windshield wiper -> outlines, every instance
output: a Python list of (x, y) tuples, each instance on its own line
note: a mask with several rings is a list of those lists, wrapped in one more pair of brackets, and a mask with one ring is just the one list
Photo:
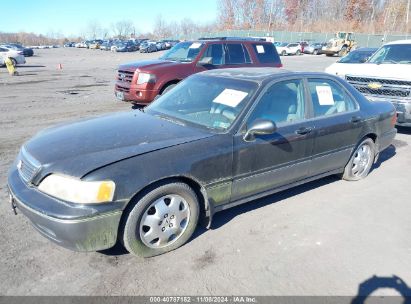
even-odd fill
[(178, 120), (175, 119), (169, 116), (161, 115), (162, 114), (157, 114), (156, 116), (161, 119), (177, 124), (182, 126), (186, 126), (185, 125), (182, 121)]

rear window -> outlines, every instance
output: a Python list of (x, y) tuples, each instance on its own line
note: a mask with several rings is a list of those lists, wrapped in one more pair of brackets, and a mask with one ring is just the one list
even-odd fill
[(275, 48), (273, 44), (263, 44), (255, 43), (257, 44), (252, 44), (252, 46), (258, 59), (261, 63), (272, 63), (278, 64), (282, 63)]

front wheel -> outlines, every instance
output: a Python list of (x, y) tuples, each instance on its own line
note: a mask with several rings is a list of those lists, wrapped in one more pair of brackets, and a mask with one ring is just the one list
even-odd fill
[(296, 53), (297, 56), (301, 55), (301, 54), (300, 50), (297, 50)]
[(318, 50), (314, 50), (313, 53), (313, 55), (318, 55)]
[(281, 55), (284, 56), (286, 56), (287, 52), (286, 54), (286, 51), (282, 51)]
[(355, 151), (352, 155), (349, 161), (344, 170), (342, 178), (348, 181), (355, 181), (360, 180), (364, 178), (368, 175), (370, 171), (376, 155), (375, 144), (372, 139), (366, 138), (358, 145)]
[(123, 235), (123, 244), (129, 252), (135, 255), (143, 257), (149, 257), (158, 255), (175, 249), (181, 246), (187, 242), (193, 233), (197, 225), (200, 210), (197, 196), (193, 190), (187, 185), (183, 183), (169, 183), (156, 188), (141, 198), (134, 206), (129, 213), (125, 223)]
[(14, 67), (18, 66), (17, 65), (17, 62), (15, 58), (11, 58), (11, 61)]

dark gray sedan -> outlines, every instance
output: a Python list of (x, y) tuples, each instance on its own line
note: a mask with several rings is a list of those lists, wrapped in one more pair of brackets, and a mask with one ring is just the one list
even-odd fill
[(41, 234), (60, 245), (77, 251), (92, 251), (111, 248), (119, 239), (130, 253), (146, 257), (157, 255), (177, 248), (188, 241), (200, 221), (209, 226), (214, 213), (300, 184), (334, 174), (339, 174), (346, 180), (359, 180), (367, 176), (379, 152), (390, 145), (396, 133), (395, 125), (396, 119), (394, 106), (388, 102), (370, 102), (343, 80), (324, 73), (297, 73), (271, 68), (209, 70), (187, 78), (143, 110), (109, 115), (46, 129), (24, 144), (9, 172), (8, 183), (12, 207), (27, 216)]

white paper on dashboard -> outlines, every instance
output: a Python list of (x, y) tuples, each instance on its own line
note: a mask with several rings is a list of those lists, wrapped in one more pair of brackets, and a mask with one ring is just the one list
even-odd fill
[(335, 103), (332, 92), (331, 87), (327, 86), (316, 86), (316, 90), (320, 106), (321, 105), (334, 105)]
[(201, 43), (192, 43), (189, 48), (194, 49), (199, 48), (201, 45)]
[(262, 45), (257, 45), (256, 48), (258, 53), (265, 53), (264, 46)]
[(226, 89), (220, 93), (213, 101), (214, 103), (218, 103), (232, 107), (236, 107), (248, 94), (249, 93), (241, 91), (230, 89)]

